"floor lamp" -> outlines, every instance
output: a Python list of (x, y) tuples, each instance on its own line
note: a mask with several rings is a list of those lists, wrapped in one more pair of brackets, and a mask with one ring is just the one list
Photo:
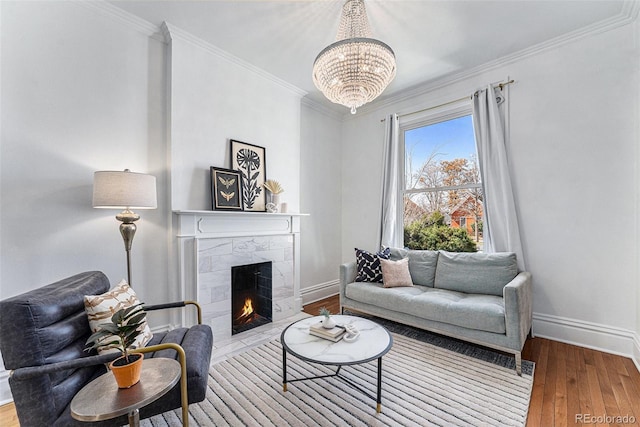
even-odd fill
[(133, 239), (137, 228), (135, 222), (141, 217), (130, 209), (153, 209), (157, 208), (156, 183), (156, 178), (152, 175), (131, 172), (128, 168), (123, 171), (98, 171), (94, 172), (93, 191), (93, 208), (125, 209), (116, 216), (116, 220), (121, 221), (120, 232), (124, 240), (127, 264), (127, 276), (129, 285), (132, 286), (130, 253)]

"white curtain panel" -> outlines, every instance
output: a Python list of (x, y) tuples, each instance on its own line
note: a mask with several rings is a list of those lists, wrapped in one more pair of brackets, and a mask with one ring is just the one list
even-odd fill
[(386, 118), (385, 123), (383, 166), (382, 201), (382, 205), (380, 235), (379, 247), (403, 247), (403, 236), (402, 219), (399, 215), (400, 203), (400, 195), (402, 180), (400, 175), (401, 171), (401, 163), (399, 141), (399, 123), (397, 114), (391, 114)]
[(518, 266), (521, 271), (525, 271), (524, 255), (521, 242), (517, 215), (512, 188), (505, 145), (504, 118), (504, 95), (499, 87), (493, 87), (489, 85), (487, 89), (477, 91), (473, 97), (473, 121), (479, 160), (479, 165), (482, 181), (484, 200), (484, 252), (490, 253), (497, 252), (516, 252)]

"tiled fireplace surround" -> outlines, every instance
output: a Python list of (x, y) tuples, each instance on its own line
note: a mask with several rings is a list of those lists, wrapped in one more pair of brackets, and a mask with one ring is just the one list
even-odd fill
[[(292, 316), (301, 311), (299, 262), (300, 258), (300, 214), (280, 214), (249, 212), (192, 211), (174, 211), (174, 226), (177, 231), (178, 273), (182, 295), (187, 300), (196, 300), (202, 307), (203, 323), (211, 325), (216, 340), (225, 340), (231, 338), (231, 267), (268, 261), (272, 261), (273, 323)], [(193, 322), (193, 318), (183, 318), (183, 322)]]

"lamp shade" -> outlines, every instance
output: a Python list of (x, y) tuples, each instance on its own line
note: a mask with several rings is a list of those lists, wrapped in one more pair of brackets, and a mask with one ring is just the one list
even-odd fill
[(96, 171), (94, 174), (93, 197), (93, 208), (120, 208), (153, 209), (157, 208), (156, 181), (155, 176), (146, 174), (130, 172), (127, 168), (125, 171)]

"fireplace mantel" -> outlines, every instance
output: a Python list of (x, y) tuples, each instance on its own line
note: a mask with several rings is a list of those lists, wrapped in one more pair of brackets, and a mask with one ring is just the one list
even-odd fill
[(309, 214), (295, 213), (240, 212), (187, 210), (177, 210), (173, 212), (177, 218), (178, 237), (185, 237), (192, 236), (197, 238), (208, 237), (265, 235), (287, 233), (299, 233), (299, 218)]
[[(173, 214), (173, 224), (176, 235), (178, 262), (178, 277), (182, 299), (198, 301), (203, 309), (203, 322), (211, 325), (215, 335), (223, 339), (231, 336), (230, 267), (255, 261), (273, 261), (276, 273), (274, 278), (273, 321), (294, 315), (302, 309), (302, 300), (300, 294), (300, 218), (309, 215), (297, 213), (240, 212), (186, 210), (175, 210)], [(182, 323), (189, 323), (194, 319), (182, 317)]]

